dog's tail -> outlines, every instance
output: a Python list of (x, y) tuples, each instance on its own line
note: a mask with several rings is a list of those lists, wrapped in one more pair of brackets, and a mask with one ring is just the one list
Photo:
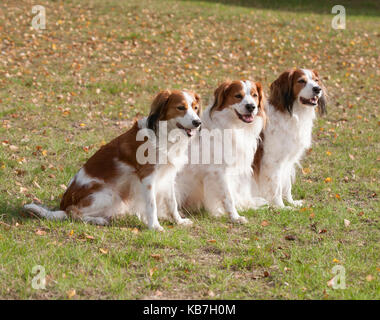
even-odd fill
[(31, 204), (24, 205), (24, 210), (27, 211), (31, 212), (38, 215), (39, 217), (48, 219), (49, 220), (63, 220), (68, 218), (68, 217), (65, 211), (60, 211), (62, 210), (56, 211), (52, 211), (41, 206), (33, 203)]

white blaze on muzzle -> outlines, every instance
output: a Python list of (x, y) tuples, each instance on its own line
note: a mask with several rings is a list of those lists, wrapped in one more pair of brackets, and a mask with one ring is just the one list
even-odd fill
[(315, 81), (313, 79), (313, 75), (311, 71), (306, 69), (302, 69), (307, 78), (307, 81), (305, 87), (300, 91), (299, 96), (300, 102), (307, 101), (306, 105), (307, 104), (317, 105), (318, 100), (322, 95), (322, 90), (320, 90), (319, 94), (314, 92), (313, 88), (316, 87), (320, 88), (319, 84)]
[(182, 92), (185, 98), (187, 105), (187, 110), (184, 116), (182, 117), (178, 117), (176, 118), (177, 122), (177, 127), (181, 129), (185, 130), (188, 136), (193, 136), (198, 128), (199, 128), (199, 124), (197, 125), (193, 124), (196, 122), (200, 123), (200, 119), (198, 115), (194, 110), (192, 107), (194, 100), (194, 98), (188, 93), (184, 91)]

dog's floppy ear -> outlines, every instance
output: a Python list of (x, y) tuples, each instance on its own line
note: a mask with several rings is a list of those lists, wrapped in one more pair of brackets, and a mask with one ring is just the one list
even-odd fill
[(210, 117), (214, 111), (220, 108), (224, 104), (226, 97), (226, 92), (228, 89), (231, 83), (231, 81), (224, 81), (214, 92), (214, 101), (212, 106), (210, 110)]
[[(322, 89), (322, 95), (318, 100), (318, 109), (320, 116), (327, 114), (327, 109), (326, 107), (327, 103), (326, 98), (327, 100), (327, 93), (326, 89), (321, 81), (321, 79), (319, 82), (319, 85)], [(318, 72), (315, 70), (313, 70), (313, 72), (316, 76), (316, 77), (320, 79)]]
[(287, 70), (280, 75), (270, 86), (270, 96), (269, 100), (272, 105), (278, 109), (282, 111), (288, 111), (292, 116), (292, 111), (294, 99), (293, 92), (293, 80), (294, 70)]
[(195, 99), (199, 107), (197, 113), (198, 116), (200, 116), (202, 111), (201, 98), (199, 94), (195, 93), (194, 92)]
[(262, 86), (260, 82), (256, 82), (255, 84), (258, 92), (259, 97), (258, 116), (261, 116), (263, 119), (263, 128), (265, 128), (266, 123), (267, 119), (265, 109), (265, 102), (266, 100), (264, 92)]
[(159, 120), (163, 119), (166, 113), (167, 109), (167, 105), (171, 92), (168, 90), (164, 90), (160, 92), (159, 92), (153, 101), (151, 106), (151, 110), (148, 116), (147, 121), (147, 127), (152, 130), (156, 132), (157, 125)]

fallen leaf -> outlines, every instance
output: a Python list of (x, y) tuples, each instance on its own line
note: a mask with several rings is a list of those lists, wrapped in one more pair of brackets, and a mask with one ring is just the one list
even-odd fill
[(331, 177), (327, 177), (324, 181), (326, 183), (328, 183), (332, 181)]
[(99, 248), (99, 251), (103, 254), (107, 254), (108, 252), (108, 250), (107, 249)]
[(39, 229), (37, 229), (35, 233), (36, 234), (40, 236), (46, 235), (46, 231)]
[(285, 238), (285, 240), (293, 241), (296, 240), (296, 236), (294, 235), (286, 235)]
[(67, 296), (69, 299), (73, 298), (76, 294), (76, 290), (74, 289), (67, 291)]
[(367, 281), (370, 282), (375, 278), (370, 274), (371, 275), (367, 275), (366, 278)]
[(333, 261), (333, 263), (340, 263), (340, 261), (339, 260), (334, 258)]
[(159, 254), (151, 254), (150, 256), (156, 260), (158, 261), (161, 260), (161, 255)]
[(134, 227), (131, 231), (132, 233), (137, 234), (139, 233), (139, 229), (135, 228)]
[(327, 230), (325, 229), (320, 229), (318, 232), (318, 234), (322, 234), (327, 232)]
[(211, 240), (207, 240), (207, 242), (212, 243), (216, 243), (216, 240), (214, 239), (209, 239)]
[(263, 226), (264, 227), (269, 225), (269, 222), (265, 220), (263, 222), (262, 220), (261, 226)]
[(89, 239), (90, 240), (94, 240), (95, 238), (96, 237), (86, 234), (85, 233), (85, 238)]
[(159, 270), (155, 267), (150, 269), (149, 270), (149, 274), (151, 278), (155, 272), (155, 271)]
[(12, 228), (10, 227), (12, 226), (6, 223), (1, 221), (0, 220), (0, 225), (2, 225), (8, 229)]
[(162, 296), (163, 293), (161, 291), (157, 290), (156, 289), (155, 296), (159, 297), (157, 296)]
[(344, 223), (345, 227), (348, 227), (350, 225), (350, 221), (346, 219), (344, 219)]

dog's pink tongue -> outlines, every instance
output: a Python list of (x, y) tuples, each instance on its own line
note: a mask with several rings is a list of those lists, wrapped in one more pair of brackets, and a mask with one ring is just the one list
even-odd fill
[(244, 121), (248, 122), (252, 122), (253, 120), (253, 115), (244, 115), (242, 116), (244, 120)]
[(186, 133), (190, 136), (192, 136), (194, 133), (195, 132), (191, 129), (185, 129)]

